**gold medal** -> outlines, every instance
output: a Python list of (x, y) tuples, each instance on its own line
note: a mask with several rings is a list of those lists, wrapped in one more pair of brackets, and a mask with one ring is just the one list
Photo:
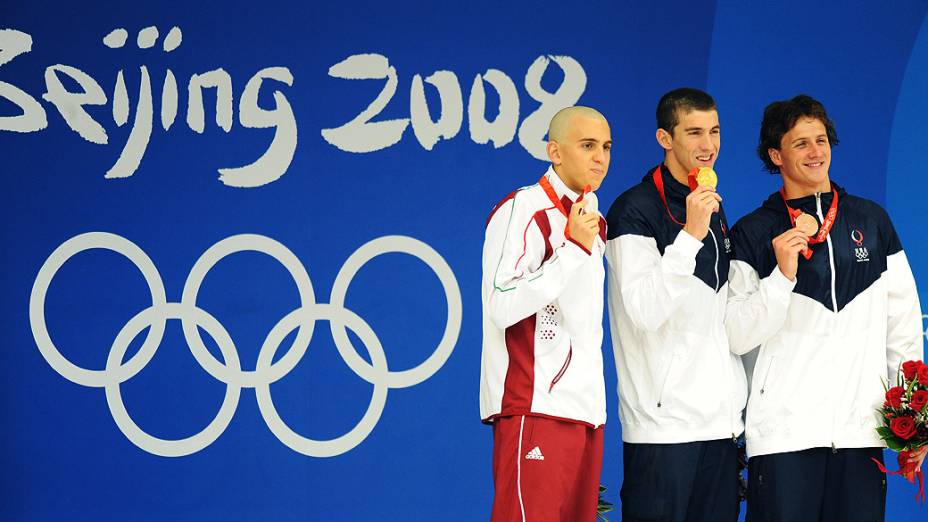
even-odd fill
[(699, 186), (706, 186), (714, 189), (717, 187), (718, 181), (717, 175), (713, 169), (709, 167), (700, 167), (695, 177)]
[(795, 228), (807, 236), (813, 236), (819, 231), (819, 224), (815, 217), (803, 212), (795, 218)]

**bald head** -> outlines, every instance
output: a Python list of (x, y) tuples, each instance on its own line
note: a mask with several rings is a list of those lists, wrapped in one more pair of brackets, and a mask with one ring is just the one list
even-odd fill
[(549, 141), (563, 141), (566, 139), (574, 120), (578, 117), (601, 120), (603, 122), (608, 123), (603, 115), (598, 111), (592, 108), (583, 106), (573, 106), (562, 109), (555, 114), (550, 123), (548, 131), (548, 137)]
[(563, 109), (552, 118), (549, 128), (549, 139), (546, 150), (554, 171), (571, 190), (578, 193), (588, 186), (595, 190), (599, 187), (607, 172), (611, 156), (612, 140), (609, 126), (604, 116), (593, 108), (576, 106)]

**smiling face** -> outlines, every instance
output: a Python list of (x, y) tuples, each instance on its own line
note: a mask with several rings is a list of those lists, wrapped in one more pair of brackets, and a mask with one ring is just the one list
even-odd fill
[(678, 115), (678, 123), (673, 129), (672, 135), (663, 129), (657, 129), (657, 140), (665, 151), (665, 162), (676, 179), (685, 179), (687, 175), (694, 167), (713, 167), (720, 151), (720, 128), (717, 110), (689, 110), (684, 115), (680, 109)]
[(594, 190), (598, 189), (608, 171), (611, 154), (612, 141), (609, 125), (603, 118), (574, 115), (570, 119), (561, 139), (549, 141), (548, 153), (557, 174), (572, 191), (579, 193), (588, 185)]
[(779, 149), (769, 149), (768, 153), (772, 162), (778, 167), (782, 176), (785, 190), (788, 197), (793, 198), (830, 190), (829, 171), (831, 155), (831, 147), (824, 124), (818, 118), (803, 117), (782, 137)]

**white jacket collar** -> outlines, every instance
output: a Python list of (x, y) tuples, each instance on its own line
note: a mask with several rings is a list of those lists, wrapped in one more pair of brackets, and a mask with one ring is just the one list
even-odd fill
[(567, 186), (553, 168), (553, 166), (550, 166), (545, 174), (558, 196), (561, 197), (565, 196), (572, 201), (576, 201), (580, 194), (574, 192), (569, 188)]

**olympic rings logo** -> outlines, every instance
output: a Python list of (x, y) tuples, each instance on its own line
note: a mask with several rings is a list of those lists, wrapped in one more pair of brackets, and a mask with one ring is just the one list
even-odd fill
[[(343, 454), (361, 443), (373, 430), (384, 410), (388, 389), (409, 387), (427, 380), (443, 366), (457, 342), (462, 318), (462, 301), (456, 278), (445, 260), (427, 244), (406, 236), (384, 236), (362, 245), (347, 260), (336, 276), (328, 304), (317, 303), (309, 275), (297, 257), (282, 244), (265, 236), (251, 234), (233, 235), (211, 246), (194, 264), (185, 282), (180, 303), (167, 302), (164, 284), (153, 262), (138, 246), (117, 234), (94, 232), (76, 236), (59, 246), (40, 268), (31, 293), (29, 309), (31, 329), (40, 352), (54, 370), (76, 384), (104, 389), (108, 407), (119, 429), (138, 448), (158, 456), (175, 457), (190, 455), (207, 447), (223, 433), (237, 409), (241, 388), (254, 388), (262, 417), (273, 434), (288, 447), (306, 456), (329, 457)], [(136, 314), (122, 328), (111, 345), (104, 370), (92, 370), (76, 366), (62, 355), (51, 339), (46, 327), (45, 304), (47, 291), (58, 270), (74, 255), (89, 249), (107, 249), (122, 255), (138, 267), (149, 287), (153, 305)], [(343, 306), (349, 285), (362, 266), (379, 255), (396, 252), (414, 256), (430, 267), (440, 280), (449, 309), (443, 337), (432, 354), (417, 366), (403, 371), (390, 371), (381, 342), (365, 320)], [(227, 385), (222, 405), (214, 419), (199, 433), (183, 439), (170, 440), (158, 438), (143, 431), (131, 418), (121, 397), (120, 385), (140, 372), (156, 354), (169, 319), (181, 320), (185, 340), (195, 359), (209, 375)], [(198, 291), (208, 271), (226, 256), (242, 251), (256, 251), (272, 257), (288, 270), (298, 289), (302, 306), (284, 316), (268, 333), (260, 349), (255, 370), (242, 370), (235, 344), (220, 321), (196, 305)], [(352, 372), (375, 386), (368, 408), (356, 427), (332, 440), (312, 440), (293, 431), (278, 414), (271, 397), (270, 385), (287, 375), (300, 361), (308, 348), (317, 320), (328, 321), (337, 350)], [(218, 361), (205, 347), (197, 327), (204, 329), (215, 341), (226, 363)], [(127, 361), (123, 361), (131, 341), (148, 327), (148, 333), (141, 348)], [(371, 362), (365, 361), (357, 352), (345, 329), (351, 329), (363, 343)], [(284, 339), (296, 329), (298, 334), (287, 352), (274, 363), (275, 356)]]

